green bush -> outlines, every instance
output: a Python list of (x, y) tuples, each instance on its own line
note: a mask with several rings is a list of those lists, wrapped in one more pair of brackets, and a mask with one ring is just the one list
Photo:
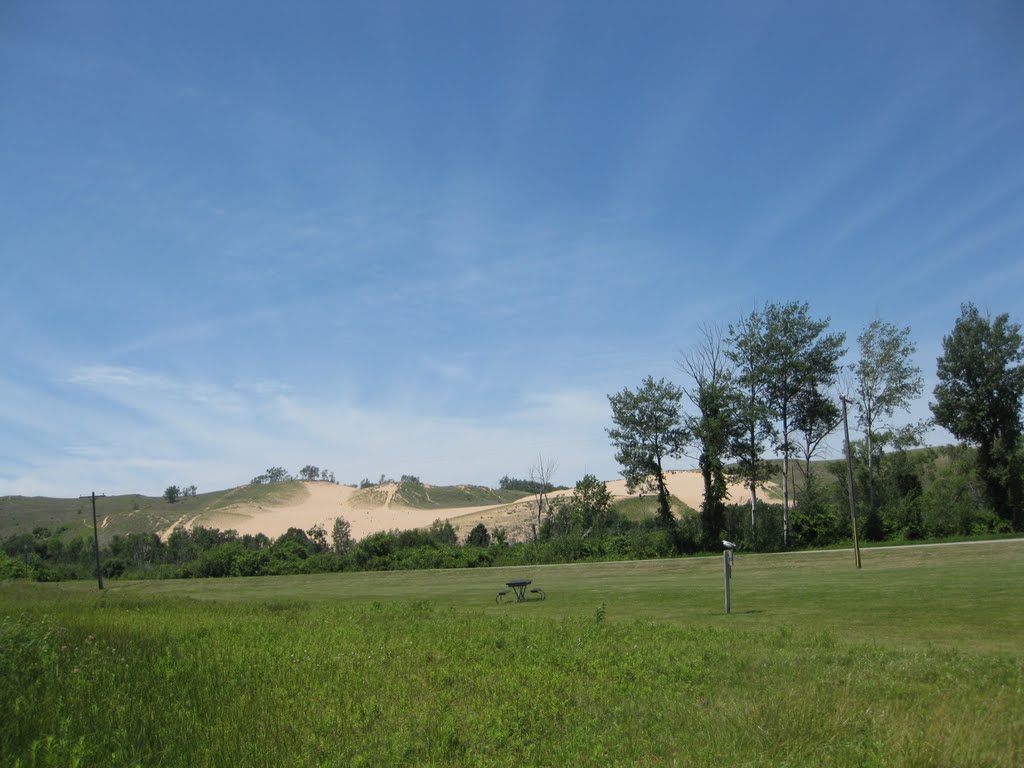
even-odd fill
[(935, 462), (920, 500), (920, 509), (925, 535), (931, 537), (970, 534), (978, 520), (986, 516), (983, 491), (973, 469), (957, 456), (952, 462)]
[(892, 537), (903, 540), (914, 540), (924, 537), (924, 523), (921, 511), (921, 502), (919, 494), (912, 494), (894, 500), (881, 509), (881, 513), (887, 534)]
[(30, 568), (30, 574), (33, 581), (40, 582), (57, 582), (61, 581), (61, 575), (58, 570), (50, 566), (44, 564), (40, 564)]
[(101, 569), (104, 576), (110, 578), (115, 578), (121, 576), (125, 571), (127, 567), (125, 560), (119, 557), (110, 557), (103, 560)]
[(273, 562), (271, 554), (267, 549), (243, 552), (235, 558), (232, 565), (232, 575), (239, 576), (259, 576), (271, 574), (273, 570)]
[(22, 560), (4, 554), (0, 554), (0, 580), (19, 579), (25, 579), (29, 578), (29, 570)]
[(477, 547), (485, 548), (489, 546), (490, 542), (490, 535), (484, 523), (480, 522), (470, 532), (467, 538), (467, 544)]
[(227, 542), (219, 545), (205, 552), (193, 563), (192, 571), (195, 576), (202, 577), (225, 577), (233, 574), (235, 560), (247, 554), (240, 544), (236, 542)]
[(833, 545), (841, 538), (839, 522), (841, 513), (830, 497), (831, 495), (821, 489), (819, 485), (812, 483), (799, 499), (799, 504), (793, 507), (790, 514), (791, 532), (791, 542), (798, 547), (817, 547)]

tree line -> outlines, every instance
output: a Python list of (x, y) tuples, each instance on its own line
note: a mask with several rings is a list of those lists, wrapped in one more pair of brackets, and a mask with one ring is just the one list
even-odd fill
[[(189, 578), (274, 575), (350, 571), (500, 566), (597, 560), (663, 557), (674, 553), (674, 543), (651, 519), (631, 520), (612, 509), (606, 485), (590, 474), (578, 483), (571, 497), (554, 499), (535, 541), (513, 542), (502, 526), (490, 530), (480, 522), (462, 538), (449, 520), (438, 520), (426, 529), (380, 531), (355, 541), (348, 520), (338, 516), (329, 531), (318, 525), (304, 531), (293, 527), (274, 540), (261, 534), (246, 534), (203, 527), (176, 528), (163, 540), (153, 532), (113, 536), (101, 549), (102, 572), (106, 578)], [(65, 529), (38, 528), (32, 532), (0, 539), (0, 578), (29, 578), (41, 581), (95, 578), (95, 564), (91, 538), (84, 535), (66, 541)]]
[[(260, 485), (296, 480), (329, 482), (333, 484), (337, 482), (333, 471), (322, 469), (314, 465), (308, 464), (299, 470), (295, 477), (284, 468), (276, 466), (268, 468), (265, 472), (255, 476), (249, 484)], [(167, 502), (172, 504), (183, 498), (193, 497), (197, 495), (197, 486), (193, 485), (182, 487), (175, 485), (168, 486), (163, 493), (163, 497)]]
[[(836, 431), (848, 406), (863, 437), (851, 445), (851, 458), (856, 462), (855, 495), (869, 538), (922, 535), (928, 530), (940, 535), (946, 524), (926, 525), (923, 503), (925, 486), (946, 481), (949, 466), (958, 470), (958, 486), (946, 501), (953, 507), (969, 498), (974, 509), (972, 526), (1007, 531), (1024, 531), (1022, 404), (1024, 397), (1024, 347), (1019, 327), (1005, 313), (994, 318), (982, 315), (973, 304), (964, 304), (939, 358), (931, 421), (911, 422), (899, 418), (923, 392), (923, 376), (911, 360), (916, 348), (909, 330), (876, 318), (856, 337), (858, 359), (847, 367), (840, 363), (847, 351), (845, 333), (829, 331), (829, 319), (812, 317), (808, 303), (767, 304), (724, 328), (702, 326), (700, 343), (677, 361), (687, 380), (684, 387), (648, 376), (639, 387), (609, 395), (613, 425), (608, 431), (629, 490), (657, 494), (659, 518), (666, 529), (675, 526), (665, 479), (665, 462), (688, 455), (696, 457), (703, 481), (703, 497), (698, 522), (701, 547), (715, 549), (721, 538), (745, 538), (753, 549), (773, 546), (759, 495), (781, 473), (781, 547), (843, 535), (840, 491), (849, 493), (845, 470), (830, 464), (832, 494), (823, 488), (811, 465), (826, 439)], [(969, 451), (955, 451), (923, 460), (910, 455), (932, 422), (949, 430)], [(742, 483), (750, 493), (749, 522), (729, 518), (727, 483)], [(794, 514), (799, 516), (800, 535), (794, 540)]]
[(311, 464), (307, 464), (298, 471), (297, 476), (293, 476), (284, 467), (270, 467), (263, 473), (256, 476), (251, 480), (251, 484), (266, 484), (289, 481), (297, 479), (305, 481), (320, 481), (332, 483), (337, 483), (333, 470), (323, 469)]

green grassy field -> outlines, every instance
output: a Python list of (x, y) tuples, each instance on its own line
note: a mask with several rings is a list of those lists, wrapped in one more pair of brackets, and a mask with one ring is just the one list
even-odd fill
[[(0, 584), (0, 759), (6, 765), (485, 765), (1020, 766), (1024, 760), (1024, 541), (863, 551), (864, 570), (855, 571), (850, 552), (736, 556), (732, 615), (724, 615), (720, 557), (545, 567), (159, 582), (111, 582), (103, 593), (87, 583)], [(548, 592), (547, 601), (498, 606), (493, 595), (509, 578), (531, 578)]]

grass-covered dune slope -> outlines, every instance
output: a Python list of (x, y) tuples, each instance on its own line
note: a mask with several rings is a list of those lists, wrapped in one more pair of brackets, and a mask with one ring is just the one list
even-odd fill
[[(850, 552), (737, 556), (733, 582), (733, 615), (724, 613), (720, 557), (573, 566), (185, 581), (112, 583), (102, 594), (90, 583), (0, 584), (0, 760), (27, 765), (467, 765), (1020, 766), (1024, 755), (1024, 541), (864, 551), (864, 569), (855, 571)], [(493, 595), (509, 578), (531, 578), (548, 592), (544, 602), (496, 606)]]
[[(307, 494), (300, 481), (246, 485), (231, 489), (180, 497), (172, 504), (162, 497), (153, 497), (136, 494), (105, 496), (97, 499), (97, 520), (101, 536), (105, 540), (116, 534), (159, 532), (182, 518), (190, 518), (220, 511), (239, 505), (275, 506), (299, 502)], [(92, 531), (92, 508), (90, 497), (68, 499), (51, 497), (0, 496), (0, 537), (29, 532), (38, 526), (55, 530), (67, 525), (71, 536)]]

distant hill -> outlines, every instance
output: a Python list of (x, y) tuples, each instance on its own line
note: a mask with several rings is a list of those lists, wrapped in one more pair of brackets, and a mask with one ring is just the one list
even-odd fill
[[(135, 495), (110, 496), (96, 500), (101, 539), (106, 542), (115, 534), (155, 532), (165, 536), (177, 526), (202, 526), (277, 537), (293, 526), (305, 530), (320, 524), (330, 532), (335, 517), (346, 517), (356, 539), (381, 530), (428, 527), (435, 519), (449, 519), (464, 536), (479, 521), (491, 528), (504, 527), (512, 538), (523, 538), (535, 513), (532, 495), (518, 491), (503, 491), (475, 485), (434, 486), (416, 482), (388, 483), (359, 488), (318, 481), (290, 481), (253, 485), (183, 497), (171, 504), (162, 497)], [(10, 496), (0, 498), (0, 538), (31, 531), (35, 528), (66, 529), (66, 537), (92, 534), (92, 517), (90, 500)], [(666, 478), (677, 512), (700, 507), (702, 488), (700, 474), (694, 471), (670, 471)], [(656, 505), (652, 497), (628, 497), (623, 480), (608, 481), (609, 492), (620, 501), (622, 512), (632, 517), (651, 515)], [(741, 486), (729, 486), (733, 501), (741, 504), (750, 498)], [(550, 496), (571, 495), (571, 490), (554, 491)]]
[[(322, 508), (324, 498), (337, 503), (336, 514), (308, 525), (332, 523), (335, 516), (366, 516), (373, 511), (393, 513), (401, 509), (431, 511), (461, 511), (465, 509), (514, 503), (528, 494), (515, 491), (502, 491), (474, 485), (438, 486), (407, 482), (376, 485), (361, 489), (325, 483), (290, 480), (283, 482), (246, 485), (231, 489), (181, 497), (172, 504), (164, 498), (132, 494), (97, 498), (97, 518), (101, 540), (106, 541), (116, 534), (151, 532), (165, 534), (178, 525), (235, 528), (241, 532), (254, 532), (252, 528), (261, 528), (260, 518), (266, 518), (268, 530), (259, 530), (273, 536), (283, 509), (295, 511), (293, 526), (302, 528), (308, 516), (298, 513), (302, 507)], [(0, 498), (0, 537), (30, 532), (39, 526), (55, 530), (65, 528), (67, 537), (92, 534), (92, 509), (90, 499), (8, 496)], [(450, 514), (435, 514), (426, 524), (438, 516), (450, 518)]]
[[(180, 498), (172, 505), (163, 498), (133, 494), (97, 497), (97, 519), (102, 539), (107, 540), (115, 534), (163, 531), (185, 516), (202, 516), (237, 505), (277, 506), (303, 498), (302, 483), (296, 482), (252, 485)], [(92, 507), (89, 497), (68, 499), (43, 497), (0, 496), (0, 537), (29, 532), (38, 527), (45, 527), (55, 530), (67, 525), (69, 537), (92, 532)]]

